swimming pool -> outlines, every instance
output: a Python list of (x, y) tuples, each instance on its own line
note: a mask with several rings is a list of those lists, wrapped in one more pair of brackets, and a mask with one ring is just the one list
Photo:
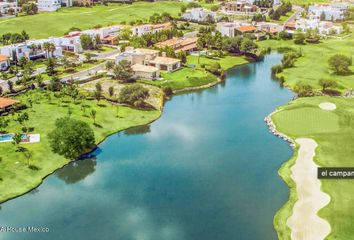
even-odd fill
[[(14, 135), (15, 134), (0, 134), (0, 142), (8, 142), (12, 141), (12, 139)], [(27, 134), (22, 134), (21, 139), (24, 140), (28, 138)]]

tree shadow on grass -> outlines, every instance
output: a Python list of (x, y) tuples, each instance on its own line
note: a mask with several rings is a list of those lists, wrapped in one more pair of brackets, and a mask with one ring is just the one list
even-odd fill
[(101, 128), (102, 128), (102, 125), (101, 125), (97, 123), (92, 124), (96, 127)]

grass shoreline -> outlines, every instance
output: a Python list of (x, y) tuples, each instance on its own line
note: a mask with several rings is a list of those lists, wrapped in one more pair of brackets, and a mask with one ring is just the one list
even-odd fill
[[(97, 140), (94, 148), (87, 152), (80, 155), (78, 158), (64, 161), (64, 163), (59, 165), (59, 167), (55, 167), (50, 169), (50, 171), (45, 173), (45, 175), (38, 178), (33, 178), (38, 180), (36, 180), (27, 185), (26, 190), (19, 193), (14, 193), (7, 197), (0, 199), (0, 204), (11, 200), (24, 195), (41, 185), (46, 178), (51, 175), (56, 171), (64, 167), (72, 162), (78, 161), (81, 157), (86, 155), (94, 151), (98, 146), (98, 145), (104, 141), (110, 136), (118, 132), (126, 130), (135, 127), (144, 125), (149, 124), (157, 120), (162, 116), (164, 107), (164, 102), (162, 102), (162, 107), (159, 111), (158, 116), (145, 123), (135, 125), (131, 125), (126, 128), (116, 129), (110, 132), (104, 136), (98, 139)], [(182, 89), (177, 90), (173, 95), (182, 94), (188, 92), (204, 89), (212, 87), (223, 81), (218, 77), (216, 77), (216, 81), (202, 85), (194, 87), (186, 87)], [(241, 65), (249, 63), (245, 62), (241, 64), (239, 62), (234, 65), (224, 70), (226, 70)], [(162, 86), (157, 86), (160, 88)], [(235, 60), (237, 59), (239, 58), (235, 58)], [(40, 141), (44, 141), (43, 139)], [(163, 99), (160, 100), (163, 101)]]

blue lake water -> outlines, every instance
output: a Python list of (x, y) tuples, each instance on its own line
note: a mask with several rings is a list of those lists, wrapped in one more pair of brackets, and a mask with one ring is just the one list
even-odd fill
[(278, 106), (285, 104), (293, 97), (292, 93), (271, 79), (270, 67), (279, 63), (281, 56), (274, 53), (267, 56), (263, 62), (253, 63), (235, 68), (229, 71), (225, 82), (210, 89), (176, 96), (166, 103), (162, 117), (151, 125), (131, 129), (111, 136), (98, 147), (94, 157), (68, 165), (46, 179), (42, 185), (30, 193), (1, 205), (0, 216), (0, 226), (24, 227), (29, 226), (41, 226), (51, 228), (49, 233), (0, 233), (0, 239), (64, 239), (175, 240), (230, 240), (241, 239), (260, 240), (277, 239), (272, 223), (274, 215), (288, 198), (288, 189), (277, 173), (280, 165), (292, 156), (292, 151), (288, 144), (270, 134), (263, 119)]

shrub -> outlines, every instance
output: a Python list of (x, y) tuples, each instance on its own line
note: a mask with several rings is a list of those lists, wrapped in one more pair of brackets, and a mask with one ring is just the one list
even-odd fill
[(144, 100), (148, 98), (149, 96), (149, 90), (139, 84), (131, 84), (122, 88), (119, 94), (118, 99), (119, 102), (128, 104), (133, 106), (140, 107), (144, 107)]
[(277, 65), (272, 66), (271, 71), (273, 76), (274, 75), (275, 75), (282, 72), (283, 70), (283, 68), (281, 64)]

